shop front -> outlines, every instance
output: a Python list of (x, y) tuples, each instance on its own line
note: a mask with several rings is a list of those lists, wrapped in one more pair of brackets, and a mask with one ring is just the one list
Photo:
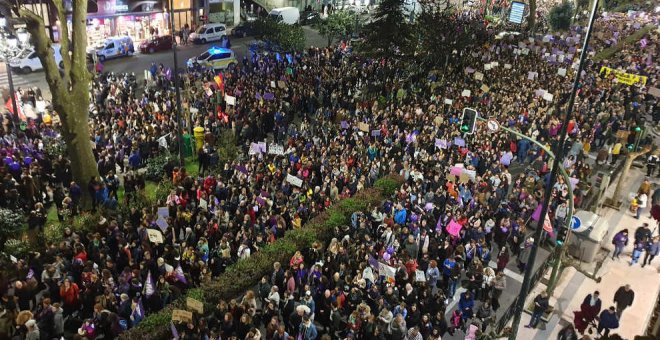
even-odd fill
[[(136, 45), (145, 40), (158, 36), (170, 35), (170, 15), (167, 11), (168, 7), (166, 0), (155, 1), (151, 0), (142, 1), (120, 0), (98, 0), (96, 11), (88, 14), (87, 21), (88, 45), (93, 46), (111, 36), (129, 36)], [(174, 17), (175, 29), (179, 30), (183, 25), (192, 23), (194, 19), (191, 0), (175, 0), (175, 10)], [(69, 29), (72, 23), (69, 21)]]

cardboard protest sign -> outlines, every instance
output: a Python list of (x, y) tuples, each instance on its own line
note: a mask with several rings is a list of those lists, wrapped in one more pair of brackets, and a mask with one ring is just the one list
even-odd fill
[(298, 187), (301, 187), (303, 183), (302, 179), (299, 178), (290, 174), (287, 174), (287, 176), (286, 180), (291, 184)]
[(385, 264), (379, 262), (379, 269), (378, 267), (379, 274), (384, 276), (389, 279), (394, 279), (395, 277), (396, 272), (395, 268)]
[(231, 106), (235, 106), (236, 102), (236, 97), (232, 96), (226, 94), (225, 96), (225, 100), (226, 104)]
[(359, 130), (364, 132), (368, 132), (370, 131), (370, 127), (369, 124), (363, 123), (364, 122), (359, 122), (358, 124), (358, 128)]
[(284, 148), (282, 145), (274, 144), (270, 144), (268, 150), (268, 154), (281, 155), (285, 154), (284, 153)]
[(460, 177), (459, 175), (459, 183), (465, 184), (469, 182), (470, 179), (468, 175), (464, 173), (461, 173)]
[(161, 231), (154, 229), (147, 229), (148, 239), (149, 237), (150, 242), (158, 244), (160, 244), (164, 243), (163, 236), (161, 232)]
[(483, 84), (480, 89), (485, 92), (489, 92), (489, 88), (490, 89), (487, 85)]
[(172, 311), (172, 321), (177, 322), (183, 323), (187, 323), (192, 322), (193, 318), (193, 313), (185, 310), (183, 310), (176, 309)]
[(416, 270), (415, 273), (415, 281), (418, 282), (426, 282), (425, 272), (424, 274), (424, 272), (420, 270)]
[(278, 84), (278, 88), (282, 89), (286, 88), (286, 83), (284, 81), (280, 80), (277, 84)]
[(186, 302), (186, 304), (187, 308), (199, 314), (203, 314), (204, 306), (202, 302), (190, 297), (187, 297)]
[(659, 89), (655, 87), (650, 87), (648, 91), (648, 95), (649, 94), (657, 98), (660, 98), (660, 89)]
[(483, 73), (479, 72), (475, 72), (475, 74), (474, 75), (476, 80), (481, 80), (479, 81), (483, 80), (483, 75), (484, 77)]

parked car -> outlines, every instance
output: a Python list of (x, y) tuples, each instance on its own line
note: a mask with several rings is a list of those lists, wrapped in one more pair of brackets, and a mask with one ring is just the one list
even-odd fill
[(207, 42), (221, 40), (223, 36), (227, 36), (226, 27), (224, 24), (214, 23), (210, 23), (201, 26), (194, 32), (189, 36), (188, 40), (194, 43), (206, 44)]
[[(43, 69), (41, 62), (33, 48), (29, 47), (21, 52), (18, 56), (10, 60), (9, 64), (13, 71), (18, 71), (22, 73), (29, 73)], [(61, 48), (59, 44), (54, 44), (53, 46), (55, 61), (61, 69), (63, 67), (61, 51)]]
[(248, 23), (243, 22), (231, 30), (231, 35), (235, 37), (242, 37), (251, 36), (255, 34), (256, 32), (255, 27), (252, 23), (248, 22)]
[(300, 10), (296, 7), (283, 7), (279, 8), (272, 9), (268, 16), (277, 22), (292, 25), (299, 23), (300, 17)]
[(173, 46), (172, 42), (172, 38), (169, 34), (165, 36), (160, 36), (144, 41), (140, 44), (139, 49), (141, 53), (148, 53), (150, 54), (155, 52), (160, 51), (170, 50)]
[(300, 17), (300, 24), (303, 25), (311, 25), (316, 23), (321, 20), (320, 19), (320, 13), (317, 11), (312, 10), (310, 11), (305, 11), (301, 12)]

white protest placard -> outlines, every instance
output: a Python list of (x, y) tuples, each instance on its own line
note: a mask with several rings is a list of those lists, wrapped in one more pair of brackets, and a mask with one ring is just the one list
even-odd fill
[(491, 70), (492, 67), (490, 63), (486, 63), (488, 64), (484, 64), (484, 69), (487, 70)]
[(475, 72), (475, 79), (477, 80), (481, 80), (479, 81), (483, 80), (483, 75), (484, 77), (483, 73), (479, 72)]
[(161, 231), (154, 229), (147, 229), (147, 232), (149, 240), (153, 243), (160, 244), (164, 243), (163, 236), (161, 232)]
[(229, 95), (226, 94), (225, 97), (225, 101), (227, 105), (234, 106), (236, 105), (236, 97)]
[(566, 76), (566, 74), (567, 70), (564, 68), (559, 68), (558, 71), (558, 75), (561, 76)]
[(276, 88), (276, 83), (275, 81), (271, 81), (270, 83), (270, 87), (272, 88)]
[(530, 51), (530, 49), (529, 48), (526, 48), (522, 49), (522, 54), (524, 55), (528, 55)]
[(513, 50), (513, 54), (516, 55), (522, 54), (521, 53), (520, 49), (516, 48)]
[(547, 92), (543, 95), (543, 99), (550, 102), (553, 100), (553, 94)]
[(395, 274), (396, 272), (395, 268), (387, 265), (383, 263), (379, 263), (379, 274), (384, 276), (387, 278), (395, 278)]
[(462, 172), (462, 174), (464, 174), (468, 176), (472, 181), (475, 181), (476, 179), (476, 172), (475, 170), (471, 170), (463, 169)]
[(420, 270), (416, 270), (415, 273), (415, 281), (418, 282), (426, 282), (425, 272), (424, 274), (424, 272)]
[(453, 100), (451, 99), (445, 98), (444, 100), (444, 104), (451, 105), (453, 104)]
[(493, 61), (495, 62), (491, 62), (491, 67), (497, 67), (499, 66), (499, 62), (497, 61)]
[(302, 179), (299, 178), (290, 174), (287, 174), (287, 176), (286, 181), (291, 184), (297, 187), (301, 187), (303, 183)]
[(18, 261), (18, 260), (15, 256), (11, 255), (10, 254), (10, 259), (12, 262), (13, 263), (17, 263)]
[(561, 54), (560, 54), (557, 59), (557, 61), (561, 63), (562, 61), (563, 63), (565, 59), (565, 55)]
[(461, 94), (461, 96), (466, 97), (470, 97), (471, 95), (471, 90), (463, 90)]
[(259, 154), (261, 153), (261, 149), (259, 145), (259, 144), (253, 142), (253, 143), (250, 144), (249, 155), (254, 155)]
[(510, 64), (504, 64), (504, 68), (507, 69), (511, 69), (512, 67), (512, 65)]
[(649, 94), (657, 98), (660, 98), (660, 89), (659, 89), (655, 87), (650, 87), (648, 90), (648, 94)]
[(277, 155), (284, 155), (284, 148), (282, 145), (274, 144), (270, 144), (268, 150), (268, 154)]

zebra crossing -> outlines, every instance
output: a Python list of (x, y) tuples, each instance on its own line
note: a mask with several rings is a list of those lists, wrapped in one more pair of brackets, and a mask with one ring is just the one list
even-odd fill
[[(28, 78), (35, 78), (32, 76), (25, 77), (27, 76), (19, 74), (14, 72), (12, 75), (13, 84), (15, 89), (29, 87), (37, 85), (35, 81)], [(4, 88), (9, 89), (9, 85), (8, 76), (7, 72), (0, 72), (0, 88)]]

